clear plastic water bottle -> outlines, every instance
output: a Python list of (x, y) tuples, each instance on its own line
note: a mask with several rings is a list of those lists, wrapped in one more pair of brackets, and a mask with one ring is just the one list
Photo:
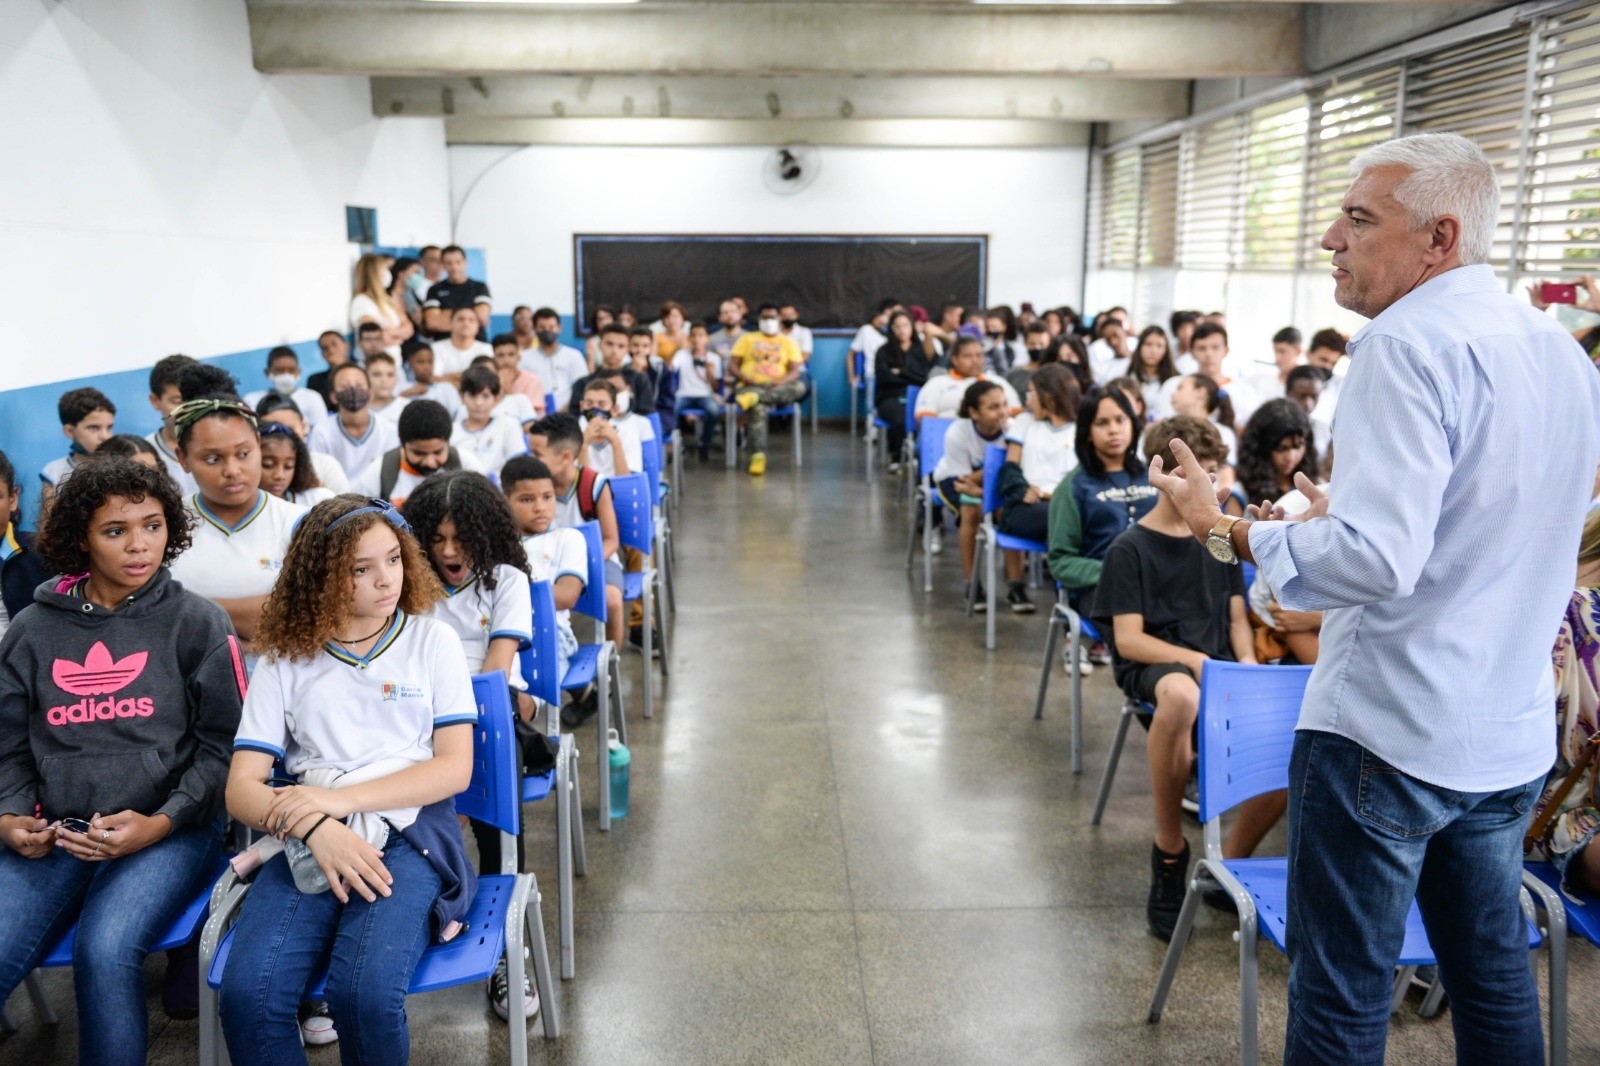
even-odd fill
[(611, 728), (608, 732), (610, 791), (610, 814), (613, 819), (623, 818), (628, 812), (629, 806), (629, 782), (631, 755), (629, 751), (621, 741), (617, 730)]
[(314, 857), (308, 845), (298, 838), (291, 835), (285, 838), (284, 848), (296, 887), (304, 894), (317, 894), (328, 891), (332, 888), (322, 869)]

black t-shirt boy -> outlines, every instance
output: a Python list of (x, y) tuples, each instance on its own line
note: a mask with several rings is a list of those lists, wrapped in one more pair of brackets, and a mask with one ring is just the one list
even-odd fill
[[(423, 308), (440, 308), (451, 312), (462, 307), (474, 307), (480, 303), (492, 303), (489, 288), (483, 281), (469, 278), (458, 284), (447, 276), (430, 286)], [(451, 332), (447, 329), (442, 333), (433, 336), (435, 340), (450, 336)], [(478, 340), (488, 340), (486, 329), (480, 329)]]

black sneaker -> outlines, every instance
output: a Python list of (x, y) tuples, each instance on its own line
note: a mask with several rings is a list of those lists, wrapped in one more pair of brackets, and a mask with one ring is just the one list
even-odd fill
[[(506, 959), (502, 957), (486, 985), (486, 992), (496, 1015), (507, 1022), (511, 1013), (511, 997), (509, 971)], [(539, 1014), (541, 1006), (537, 992), (531, 982), (531, 962), (525, 955), (522, 997), (522, 1015), (524, 1019), (531, 1019)]]
[(987, 598), (986, 591), (983, 585), (979, 582), (973, 581), (972, 586), (974, 587), (972, 596), (974, 613), (981, 614), (986, 613), (987, 609)]
[(567, 703), (560, 712), (562, 727), (568, 730), (574, 730), (598, 713), (598, 686), (590, 685), (583, 694)]
[(1197, 767), (1191, 767), (1190, 775), (1186, 783), (1184, 792), (1181, 802), (1182, 809), (1188, 813), (1198, 817), (1199, 813), (1199, 791)]
[(1011, 585), (1006, 598), (1012, 612), (1016, 614), (1032, 614), (1036, 612), (1036, 607), (1027, 594), (1025, 586), (1021, 585)]
[(163, 1009), (168, 1018), (175, 1020), (193, 1020), (199, 1016), (198, 981), (199, 945), (196, 939), (189, 944), (167, 951), (167, 969), (162, 991)]
[(1237, 907), (1231, 894), (1220, 887), (1206, 890), (1202, 893), (1202, 901), (1209, 907), (1217, 911), (1237, 916)]
[(1151, 853), (1152, 881), (1147, 904), (1147, 918), (1150, 934), (1163, 941), (1170, 941), (1176, 925), (1186, 892), (1190, 853), (1189, 847), (1186, 841), (1182, 852), (1177, 855), (1169, 855), (1153, 844)]
[[(642, 651), (644, 642), (643, 637), (643, 625), (630, 628), (628, 636), (629, 643)], [(660, 627), (652, 627), (652, 658), (657, 659), (661, 658), (662, 638)]]

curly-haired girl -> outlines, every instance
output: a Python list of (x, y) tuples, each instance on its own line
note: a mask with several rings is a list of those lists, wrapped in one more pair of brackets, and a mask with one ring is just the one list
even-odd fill
[[(263, 605), (281, 567), (296, 522), (305, 514), (305, 509), (261, 490), (262, 458), (256, 415), (230, 392), (210, 392), (182, 403), (170, 413), (178, 445), (176, 453), (198, 488), (186, 503), (197, 519), (193, 547), (173, 564), (173, 574), (189, 589), (217, 602), (228, 614), (253, 663), (253, 644)], [(185, 396), (192, 371), (213, 369), (198, 366), (185, 374)]]
[(300, 506), (309, 507), (333, 497), (335, 493), (323, 486), (317, 476), (308, 446), (290, 428), (280, 423), (268, 422), (260, 425), (260, 442), (262, 471), (261, 488), (274, 496)]
[(220, 815), (229, 747), (239, 721), (245, 676), (233, 630), (223, 610), (172, 580), (168, 565), (188, 547), (191, 518), (167, 474), (120, 457), (99, 457), (79, 467), (60, 487), (34, 546), (64, 577), (43, 583), (0, 641), (0, 856), (0, 1002), (76, 922), (73, 965), (78, 999), (81, 1062), (143, 1063), (148, 1045), (143, 958), (181, 910), (202, 891), (221, 852)]
[[(403, 1001), (429, 934), (452, 937), (476, 887), (455, 819), (453, 797), (469, 783), (476, 707), (459, 640), (450, 628), (424, 615), (441, 593), (425, 558), (399, 514), (390, 505), (344, 494), (313, 507), (293, 535), (280, 580), (263, 609), (257, 644), (263, 656), (245, 701), (226, 790), (229, 813), (251, 827), (304, 841), (332, 890), (303, 894), (283, 853), (263, 864), (246, 899), (221, 989), (221, 1025), (235, 1062), (304, 1061), (296, 1009), (312, 975), (326, 966), (328, 1002), (345, 1046), (362, 1062), (405, 1062), (410, 1048)], [(267, 784), (279, 759), (300, 784), (275, 789)]]
[(1319, 479), (1318, 460), (1312, 423), (1303, 408), (1288, 399), (1273, 399), (1256, 410), (1240, 434), (1236, 465), (1238, 482), (1248, 502), (1275, 501), (1295, 488), (1295, 474), (1303, 472), (1314, 483)]

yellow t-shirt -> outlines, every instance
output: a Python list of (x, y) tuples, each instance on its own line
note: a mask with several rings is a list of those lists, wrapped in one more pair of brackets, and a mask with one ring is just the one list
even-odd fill
[(787, 376), (791, 369), (803, 363), (803, 357), (797, 345), (791, 338), (780, 335), (769, 337), (756, 331), (744, 334), (736, 341), (729, 357), (734, 364), (739, 366), (746, 381), (761, 385), (775, 384)]

